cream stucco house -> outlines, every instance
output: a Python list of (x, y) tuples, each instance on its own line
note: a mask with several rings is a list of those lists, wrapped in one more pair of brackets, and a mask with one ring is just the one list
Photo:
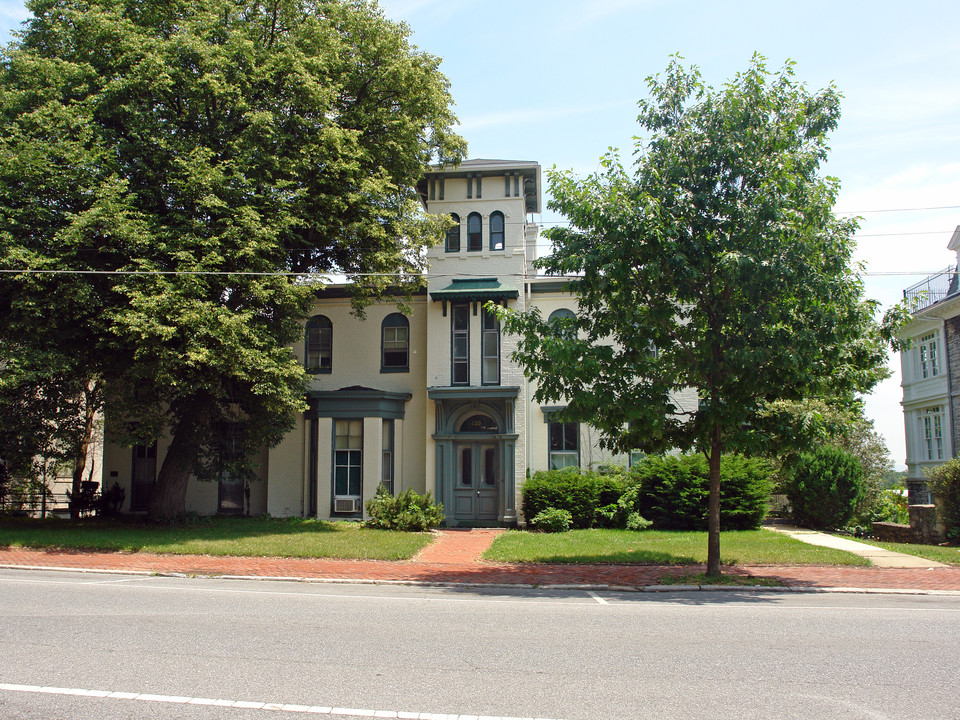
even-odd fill
[[(537, 306), (545, 316), (578, 311), (573, 297), (563, 291), (564, 282), (538, 276), (533, 266), (539, 229), (531, 217), (541, 211), (541, 167), (534, 161), (469, 160), (454, 168), (441, 168), (423, 178), (420, 188), (428, 212), (450, 214), (457, 223), (441, 245), (430, 249), (427, 288), (414, 299), (406, 316), (393, 303), (371, 306), (364, 321), (351, 314), (349, 298), (343, 288), (329, 288), (316, 302), (301, 342), (293, 348), (310, 375), (309, 407), (285, 439), (260, 457), (260, 481), (249, 486), (249, 512), (283, 516), (314, 516), (322, 518), (362, 518), (365, 504), (382, 482), (395, 492), (408, 488), (431, 492), (444, 506), (448, 525), (512, 525), (519, 521), (520, 487), (528, 472), (570, 465), (589, 467), (629, 460), (602, 452), (589, 426), (555, 422), (552, 415), (559, 407), (542, 407), (532, 400), (531, 384), (511, 358), (516, 339), (502, 333), (497, 319), (482, 307), (488, 300), (521, 310)], [(105, 483), (119, 482), (127, 491), (127, 510), (144, 509), (164, 446), (128, 448), (109, 446), (105, 454)], [(188, 492), (188, 509), (201, 513), (244, 511), (243, 486), (193, 482)]]

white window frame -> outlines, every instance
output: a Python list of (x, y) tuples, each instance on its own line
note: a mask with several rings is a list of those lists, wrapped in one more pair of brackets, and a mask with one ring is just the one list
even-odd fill
[(945, 459), (945, 449), (943, 431), (945, 417), (941, 405), (921, 410), (919, 419), (920, 423), (920, 437), (922, 452), (925, 461), (939, 461)]
[(917, 375), (918, 379), (926, 379), (938, 376), (941, 372), (940, 367), (940, 354), (939, 331), (933, 331), (922, 336), (917, 342)]
[[(362, 497), (363, 487), (363, 419), (335, 419), (334, 424), (334, 480), (334, 499), (358, 499)], [(346, 493), (339, 493), (337, 486), (340, 475), (346, 480)], [(357, 488), (355, 493), (351, 493), (351, 476), (356, 471)]]
[[(550, 470), (558, 470), (567, 467), (580, 467), (580, 435), (578, 423), (562, 423), (551, 419), (548, 423), (548, 464)], [(560, 447), (554, 449), (554, 432), (555, 428), (560, 432)], [(572, 430), (573, 447), (569, 447), (571, 438), (569, 434)]]

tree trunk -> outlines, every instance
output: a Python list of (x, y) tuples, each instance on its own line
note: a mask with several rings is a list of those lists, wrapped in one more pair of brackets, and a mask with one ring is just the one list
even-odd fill
[(101, 394), (99, 380), (92, 380), (84, 389), (83, 424), (81, 434), (76, 440), (74, 451), (72, 480), (71, 487), (71, 501), (69, 507), (72, 521), (80, 518), (80, 508), (78, 502), (81, 496), (81, 490), (89, 449), (92, 441), (96, 416), (100, 409)]
[(720, 429), (718, 426), (714, 430), (709, 457), (709, 490), (708, 513), (708, 544), (707, 577), (721, 577), (720, 552), (720, 463), (722, 448)]
[(200, 453), (200, 445), (197, 440), (198, 430), (209, 419), (209, 410), (201, 400), (195, 399), (187, 403), (174, 432), (172, 440), (158, 474), (148, 507), (148, 517), (158, 520), (171, 520), (183, 516), (186, 511), (185, 501), (188, 482)]

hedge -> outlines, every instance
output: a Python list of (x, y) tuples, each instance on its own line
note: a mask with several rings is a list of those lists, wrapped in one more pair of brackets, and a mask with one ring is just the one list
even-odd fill
[(522, 512), (528, 520), (551, 508), (568, 511), (571, 515), (573, 528), (582, 529), (590, 528), (594, 524), (597, 508), (616, 503), (625, 488), (622, 479), (616, 476), (589, 473), (582, 474), (579, 468), (571, 467), (560, 470), (538, 471), (525, 481), (522, 490), (523, 497)]
[[(701, 455), (682, 455), (678, 456), (648, 456), (631, 470), (631, 481), (640, 484), (635, 507), (642, 516), (652, 521), (656, 529), (706, 530), (708, 521), (709, 469), (706, 458)], [(768, 508), (769, 496), (773, 486), (770, 465), (766, 461), (735, 455), (728, 455), (721, 458), (720, 526), (724, 530), (753, 529), (759, 527)]]
[[(528, 520), (551, 508), (566, 510), (571, 514), (573, 528), (583, 529), (598, 525), (612, 527), (622, 526), (624, 519), (634, 513), (653, 522), (655, 528), (666, 529), (706, 530), (709, 485), (707, 460), (701, 455), (684, 456), (647, 456), (626, 475), (585, 473), (576, 468), (534, 473), (523, 485), (523, 514)], [(721, 465), (721, 529), (754, 529), (759, 526), (766, 512), (772, 486), (770, 465), (765, 461), (733, 455), (722, 458)], [(630, 507), (618, 507), (618, 500), (630, 488)]]

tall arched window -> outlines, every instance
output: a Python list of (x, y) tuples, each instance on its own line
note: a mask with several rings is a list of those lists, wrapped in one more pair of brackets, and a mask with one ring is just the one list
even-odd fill
[(576, 325), (576, 316), (574, 312), (566, 308), (560, 308), (551, 313), (548, 318), (548, 324), (556, 326), (555, 332), (559, 335), (567, 337), (576, 337), (577, 332)]
[(489, 226), (490, 230), (490, 250), (504, 250), (504, 236), (505, 238), (504, 226), (505, 226), (503, 213), (499, 211), (495, 211), (490, 216)]
[(306, 323), (305, 344), (305, 368), (308, 373), (332, 373), (332, 323), (326, 316), (317, 315), (310, 318)]
[(406, 316), (399, 313), (392, 313), (383, 319), (382, 328), (381, 372), (407, 372), (409, 368), (409, 322)]
[(468, 251), (478, 251), (482, 250), (482, 219), (480, 214), (476, 213), (471, 213), (467, 219), (468, 243)]
[(455, 224), (454, 226), (449, 228), (446, 233), (446, 241), (445, 248), (447, 252), (459, 252), (460, 248), (460, 235), (461, 231), (459, 214), (451, 213), (450, 217)]

